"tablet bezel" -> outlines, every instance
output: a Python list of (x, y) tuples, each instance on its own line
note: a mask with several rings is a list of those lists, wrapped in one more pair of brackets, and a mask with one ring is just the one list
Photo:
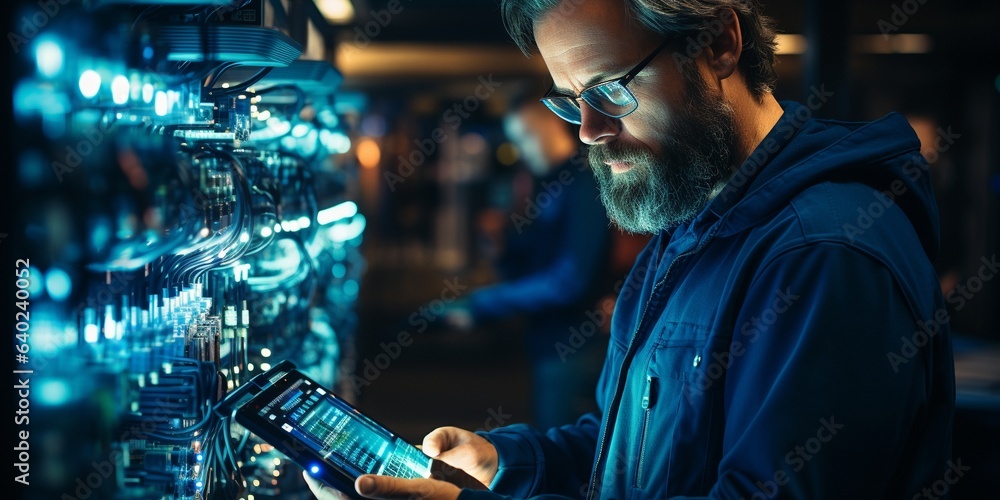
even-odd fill
[[(348, 470), (331, 461), (324, 458), (310, 446), (283, 430), (277, 422), (268, 420), (258, 413), (268, 403), (299, 380), (307, 381), (315, 387), (324, 391), (323, 397), (330, 397), (352, 411), (351, 418), (360, 419), (390, 436), (390, 440), (394, 441), (396, 446), (409, 446), (417, 448), (384, 425), (361, 412), (347, 401), (295, 368), (291, 368), (279, 375), (270, 376), (268, 385), (238, 406), (234, 412), (236, 421), (274, 447), (305, 470), (314, 477), (355, 498), (360, 498), (354, 488), (354, 480), (361, 475), (360, 470)], [(429, 469), (433, 462), (431, 457), (427, 457)], [(257, 377), (251, 383), (258, 382)]]

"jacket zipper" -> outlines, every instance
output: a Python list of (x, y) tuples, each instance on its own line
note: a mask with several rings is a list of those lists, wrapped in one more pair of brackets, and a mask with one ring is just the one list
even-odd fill
[(604, 446), (607, 442), (608, 433), (611, 429), (612, 420), (618, 420), (618, 408), (621, 403), (622, 391), (621, 380), (636, 354), (632, 347), (636, 347), (635, 342), (646, 323), (647, 313), (649, 309), (649, 304), (656, 297), (656, 293), (667, 281), (670, 276), (670, 272), (678, 261), (700, 250), (703, 245), (699, 245), (698, 247), (688, 252), (683, 253), (674, 258), (667, 267), (667, 271), (663, 274), (663, 278), (654, 285), (649, 297), (642, 309), (642, 314), (639, 318), (639, 324), (628, 343), (628, 348), (625, 352), (625, 357), (622, 361), (622, 366), (618, 370), (618, 374), (615, 378), (615, 394), (611, 401), (607, 420), (604, 424), (604, 429), (601, 433), (601, 441), (600, 446), (597, 450), (597, 458), (594, 462), (594, 471), (590, 479), (590, 488), (587, 492), (587, 500), (593, 500), (597, 487), (597, 476), (601, 470), (601, 460), (604, 456)]
[[(616, 420), (623, 390), (621, 384), (622, 376), (629, 366), (634, 355), (633, 348), (640, 332), (647, 319), (647, 314), (649, 307), (649, 303), (656, 295), (659, 288), (666, 283), (672, 269), (676, 262), (701, 250), (711, 240), (718, 228), (716, 224), (701, 242), (693, 249), (677, 256), (669, 265), (662, 279), (655, 284), (651, 292), (650, 299), (645, 305), (635, 332), (630, 340), (624, 360), (615, 379), (615, 393), (611, 404), (608, 408), (613, 409)], [(601, 470), (601, 461), (603, 457), (608, 432), (612, 423), (612, 415), (610, 412), (603, 428), (586, 500), (593, 500), (597, 483), (598, 475)]]
[(647, 375), (645, 389), (641, 404), (644, 411), (643, 424), (639, 444), (640, 448), (639, 459), (635, 481), (635, 487), (641, 489), (643, 486), (643, 480), (644, 460), (647, 436), (651, 410), (656, 400), (658, 378)]

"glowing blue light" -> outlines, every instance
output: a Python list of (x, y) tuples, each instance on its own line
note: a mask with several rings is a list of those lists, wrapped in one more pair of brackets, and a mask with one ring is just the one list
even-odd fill
[(162, 91), (157, 91), (154, 98), (155, 102), (154, 106), (155, 112), (158, 116), (167, 116), (169, 106), (167, 94)]
[(346, 275), (346, 266), (341, 263), (336, 263), (332, 268), (332, 274), (334, 277), (339, 279), (342, 278)]
[(111, 84), (112, 99), (115, 104), (122, 105), (128, 102), (130, 89), (130, 83), (127, 77), (119, 75), (114, 77)]
[(197, 481), (195, 484), (196, 488), (200, 491), (203, 487), (203, 482), (201, 481)]
[(142, 86), (142, 100), (147, 104), (152, 102), (154, 97), (154, 89), (153, 84), (147, 83)]
[(342, 154), (348, 152), (351, 147), (351, 139), (345, 134), (338, 131), (334, 131), (325, 136), (321, 136), (321, 140), (326, 148), (332, 153), (337, 154)]
[(318, 140), (319, 134), (316, 129), (311, 129), (306, 136), (300, 139), (300, 152), (306, 156), (310, 156), (314, 155), (321, 144)]
[(310, 127), (306, 124), (300, 123), (291, 128), (291, 132), (292, 136), (299, 138), (303, 137), (307, 135)]
[(310, 217), (302, 216), (297, 221), (298, 224), (301, 229), (305, 229), (311, 226), (311, 220), (308, 218)]
[(39, 384), (40, 402), (47, 405), (57, 406), (65, 403), (70, 399), (71, 393), (69, 385), (65, 382), (61, 380), (49, 379), (43, 379)]
[(339, 220), (352, 217), (358, 213), (358, 206), (352, 201), (346, 201), (344, 202), (329, 208), (319, 211), (317, 215), (317, 223), (321, 225), (325, 225)]
[(84, 338), (87, 343), (96, 343), (99, 338), (99, 330), (97, 325), (92, 323), (88, 323), (84, 328)]
[(310, 467), (310, 472), (315, 475), (319, 473), (320, 469), (318, 466), (314, 465)]
[(113, 310), (113, 306), (109, 305), (106, 308), (104, 322), (104, 334), (105, 338), (110, 339), (116, 338), (118, 323), (114, 319)]
[(203, 460), (203, 454), (199, 453), (195, 456), (197, 462), (202, 462)]
[(249, 242), (250, 238), (249, 234), (247, 232), (243, 232), (240, 236), (239, 240), (244, 243)]
[(147, 60), (152, 59), (154, 55), (154, 52), (152, 47), (151, 46), (147, 46), (143, 48), (143, 58)]
[(63, 69), (64, 55), (60, 46), (55, 41), (47, 40), (39, 43), (35, 49), (36, 62), (39, 73), (43, 76), (48, 78), (52, 78), (58, 75)]
[(289, 136), (285, 136), (280, 139), (280, 144), (284, 149), (292, 151), (296, 149), (297, 145), (296, 138)]
[(70, 294), (72, 289), (72, 282), (70, 276), (63, 270), (54, 266), (47, 274), (45, 278), (45, 285), (47, 292), (52, 299), (58, 302), (66, 300)]
[(272, 229), (269, 227), (265, 227), (261, 228), (260, 233), (262, 237), (266, 238), (270, 237), (273, 233)]
[(334, 242), (345, 242), (353, 240), (358, 237), (363, 233), (366, 226), (366, 220), (363, 215), (358, 215), (348, 223), (342, 223), (334, 224), (329, 230), (329, 237)]
[(288, 133), (291, 129), (291, 124), (288, 122), (278, 117), (274, 117), (272, 116), (266, 120), (267, 125), (270, 130), (274, 132), (275, 136), (282, 136)]
[(45, 290), (45, 284), (44, 273), (43, 273), (35, 267), (30, 267), (30, 278), (28, 282), (28, 290), (32, 296), (41, 296)]
[(347, 280), (343, 286), (344, 293), (349, 297), (358, 295), (359, 285), (356, 280)]
[(98, 94), (102, 81), (101, 76), (96, 71), (87, 69), (81, 75), (79, 81), (79, 89), (84, 98), (93, 98)]

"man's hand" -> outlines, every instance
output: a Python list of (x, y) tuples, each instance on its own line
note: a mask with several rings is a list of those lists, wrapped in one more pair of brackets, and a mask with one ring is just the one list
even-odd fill
[[(461, 469), (486, 486), (491, 483), (498, 470), (498, 455), (494, 446), (488, 441), (475, 433), (454, 427), (441, 427), (428, 434), (423, 440), (422, 449), (424, 453), (453, 467)], [(431, 479), (404, 479), (385, 476), (365, 475), (358, 478), (355, 483), (355, 489), (361, 495), (368, 498), (414, 498), (440, 500), (455, 500), (461, 491), (459, 487), (447, 482)], [(333, 488), (321, 483), (307, 473), (303, 472), (306, 483), (319, 500), (348, 500), (347, 496)]]
[[(430, 500), (456, 500), (461, 490), (456, 486), (446, 482), (430, 479), (405, 479), (387, 476), (371, 475), (364, 475), (355, 480), (355, 490), (361, 495), (367, 498), (384, 499), (395, 499), (400, 498)], [(335, 489), (321, 483), (303, 471), (303, 475), (307, 484), (318, 500), (346, 500), (350, 498)]]
[(336, 489), (322, 483), (311, 476), (307, 471), (303, 471), (302, 474), (308, 487), (316, 497), (319, 500), (349, 500), (349, 497)]
[(442, 427), (434, 430), (425, 437), (422, 444), (422, 449), (424, 453), (451, 466), (464, 471), (488, 487), (492, 481), (498, 470), (498, 455), (495, 447), (486, 439), (472, 432), (454, 427)]

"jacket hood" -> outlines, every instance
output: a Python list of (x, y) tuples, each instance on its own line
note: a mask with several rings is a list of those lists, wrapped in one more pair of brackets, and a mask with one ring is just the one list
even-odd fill
[(920, 143), (905, 118), (894, 112), (872, 122), (846, 122), (812, 119), (812, 109), (794, 102), (781, 102), (785, 112), (762, 142), (741, 166), (733, 178), (709, 205), (707, 212), (719, 217), (716, 234), (722, 236), (733, 234), (749, 228), (782, 208), (809, 186), (828, 181), (864, 183), (883, 193), (903, 210), (916, 231), (927, 255), (932, 259), (937, 256), (939, 245), (939, 231), (938, 213), (928, 164), (920, 154)]

